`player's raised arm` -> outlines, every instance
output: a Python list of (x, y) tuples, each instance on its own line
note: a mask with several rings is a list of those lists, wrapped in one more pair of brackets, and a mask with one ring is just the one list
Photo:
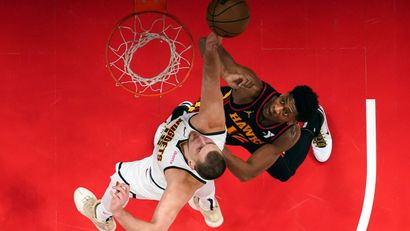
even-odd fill
[(203, 132), (215, 132), (224, 130), (225, 126), (225, 118), (224, 114), (222, 94), (220, 90), (220, 78), (222, 71), (222, 64), (217, 51), (218, 46), (220, 46), (220, 38), (213, 33), (211, 33), (207, 38), (205, 42), (205, 47), (203, 55), (203, 73), (201, 89), (201, 107), (198, 115), (190, 119), (193, 126)]

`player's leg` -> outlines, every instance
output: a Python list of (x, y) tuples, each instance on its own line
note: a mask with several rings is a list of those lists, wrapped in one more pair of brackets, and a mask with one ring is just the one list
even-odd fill
[[(106, 220), (111, 218), (112, 216), (111, 207), (111, 203), (112, 197), (110, 193), (113, 189), (114, 186), (120, 183), (126, 183), (119, 177), (118, 173), (115, 173), (111, 176), (111, 180), (102, 198), (101, 197), (101, 202), (100, 204), (96, 206), (96, 216), (97, 220), (102, 221), (106, 221)], [(129, 197), (133, 197), (132, 196), (131, 192)], [(126, 203), (124, 206), (125, 207)]]
[(299, 139), (295, 145), (287, 151), (285, 152), (284, 156), (280, 157), (267, 171), (273, 177), (283, 182), (287, 181), (290, 177), (294, 175), (298, 167), (302, 164), (305, 159), (310, 148), (313, 137), (312, 133), (306, 129), (301, 129), (301, 135)]
[(318, 161), (323, 162), (329, 158), (332, 148), (332, 140), (323, 108), (321, 105), (315, 117), (305, 123), (301, 131), (301, 136), (294, 146), (286, 152), (284, 156), (279, 158), (272, 167), (268, 169), (268, 173), (275, 178), (281, 181), (287, 181), (290, 177), (294, 175), (296, 171), (303, 162), (304, 161), (311, 146), (313, 147), (313, 153)]
[(115, 230), (116, 224), (112, 218), (112, 214), (110, 209), (111, 203), (111, 197), (110, 192), (117, 183), (127, 183), (130, 187), (130, 197), (141, 199), (158, 200), (162, 197), (163, 189), (158, 188), (152, 181), (146, 173), (149, 168), (149, 164), (153, 161), (148, 157), (139, 161), (129, 162), (121, 162), (116, 165), (116, 172), (111, 176), (111, 180), (101, 200), (97, 200), (93, 193), (84, 188), (79, 188), (74, 192), (74, 197), (77, 208), (81, 213), (92, 221), (99, 230)]

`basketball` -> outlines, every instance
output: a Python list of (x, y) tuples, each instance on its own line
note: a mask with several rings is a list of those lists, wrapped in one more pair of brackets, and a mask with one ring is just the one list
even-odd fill
[(227, 38), (236, 36), (242, 33), (246, 28), (248, 24), (250, 18), (250, 14), (248, 6), (245, 0), (212, 0), (207, 9), (207, 17), (206, 17), (209, 28), (218, 35)]

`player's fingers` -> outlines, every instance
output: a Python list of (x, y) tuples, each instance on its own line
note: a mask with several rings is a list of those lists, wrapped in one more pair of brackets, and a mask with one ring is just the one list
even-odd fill
[(218, 44), (222, 45), (220, 44), (222, 44), (223, 37), (219, 36), (217, 36), (218, 40)]
[(245, 87), (248, 88), (252, 87), (254, 85), (253, 81), (249, 80), (248, 79), (245, 83)]
[(128, 195), (125, 191), (124, 189), (119, 187), (115, 193), (115, 195), (118, 199), (122, 201), (123, 200), (128, 197), (126, 196)]
[(247, 74), (246, 77), (244, 81), (244, 87), (249, 88), (253, 86), (254, 84), (253, 78), (252, 80)]
[(241, 78), (241, 85), (240, 83), (241, 87), (246, 87), (247, 81), (247, 79), (245, 78)]
[(128, 184), (124, 184), (124, 186), (126, 190), (126, 191), (130, 191), (130, 186)]
[(123, 190), (123, 191), (127, 193), (130, 189), (130, 186), (126, 184), (123, 183), (118, 186)]
[(123, 199), (128, 197), (130, 188), (129, 185), (125, 184), (119, 184), (121, 185), (117, 185), (115, 189), (116, 190), (116, 194), (121, 198), (119, 199)]
[(239, 85), (234, 82), (232, 84), (231, 82), (231, 86), (230, 84), (231, 88), (236, 89), (240, 88), (240, 85)]
[(121, 183), (117, 181), (116, 184), (111, 188), (115, 191), (117, 191), (117, 188)]
[(115, 192), (118, 194), (123, 193), (124, 192), (124, 188), (120, 185), (118, 185), (114, 187)]
[(110, 191), (111, 196), (113, 200), (117, 199), (121, 199), (118, 197), (118, 195), (119, 194), (114, 191)]
[(243, 88), (247, 88), (248, 86), (248, 82), (246, 78), (244, 80), (243, 78), (240, 84), (240, 87)]

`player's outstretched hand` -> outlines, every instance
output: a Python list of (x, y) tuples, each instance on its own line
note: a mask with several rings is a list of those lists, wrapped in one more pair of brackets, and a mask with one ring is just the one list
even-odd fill
[(206, 49), (214, 49), (221, 45), (222, 38), (221, 37), (216, 35), (215, 33), (211, 32), (206, 39)]
[(112, 198), (111, 205), (111, 210), (113, 214), (117, 211), (118, 211), (125, 207), (129, 199), (129, 197), (130, 187), (126, 184), (117, 182), (116, 186), (114, 186), (110, 193), (111, 193)]
[(206, 39), (205, 44), (205, 50), (203, 55), (203, 59), (204, 61), (203, 66), (204, 76), (220, 77), (222, 73), (222, 63), (218, 54), (217, 49), (220, 45), (221, 38), (214, 33), (210, 33)]

